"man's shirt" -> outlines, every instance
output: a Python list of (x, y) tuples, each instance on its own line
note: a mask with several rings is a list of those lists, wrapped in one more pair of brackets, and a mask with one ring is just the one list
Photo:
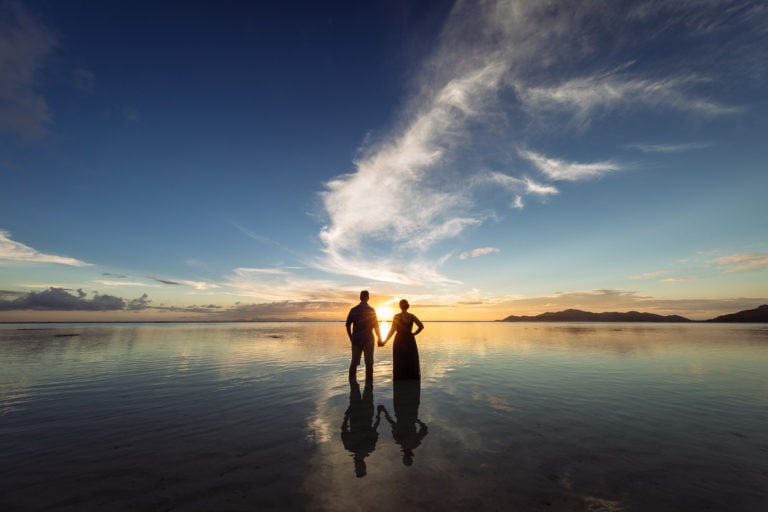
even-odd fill
[(369, 342), (373, 342), (374, 338), (373, 330), (378, 323), (377, 315), (374, 308), (365, 303), (361, 303), (350, 309), (346, 322), (346, 327), (352, 326), (352, 342), (359, 345), (363, 345)]

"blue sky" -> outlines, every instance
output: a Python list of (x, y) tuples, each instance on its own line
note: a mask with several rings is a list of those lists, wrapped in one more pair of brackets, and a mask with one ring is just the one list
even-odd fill
[(685, 2), (635, 1), (335, 2), (1, 2), (0, 11), (0, 320), (99, 320), (340, 319), (364, 287), (381, 311), (406, 296), (424, 319), (492, 319), (575, 307), (593, 311), (639, 310), (706, 318), (768, 303), (767, 175), (768, 149), (768, 6), (759, 1), (711, 0)]

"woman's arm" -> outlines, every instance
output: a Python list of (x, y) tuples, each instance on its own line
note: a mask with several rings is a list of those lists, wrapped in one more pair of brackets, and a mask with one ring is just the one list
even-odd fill
[(389, 331), (387, 335), (382, 344), (382, 346), (387, 343), (388, 340), (395, 334), (396, 330), (395, 326), (398, 319), (398, 315), (395, 315), (392, 320)]
[(415, 324), (417, 325), (417, 329), (414, 333), (413, 332), (414, 336), (418, 334), (424, 329), (424, 325), (422, 323), (415, 315), (411, 315)]

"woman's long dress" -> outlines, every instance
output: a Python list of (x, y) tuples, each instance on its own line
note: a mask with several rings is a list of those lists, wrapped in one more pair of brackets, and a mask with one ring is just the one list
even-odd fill
[(415, 337), (412, 333), (414, 322), (413, 318), (409, 315), (397, 314), (395, 317), (392, 328), (396, 330), (393, 348), (393, 380), (412, 379), (420, 379), (420, 366), (418, 350), (416, 343)]

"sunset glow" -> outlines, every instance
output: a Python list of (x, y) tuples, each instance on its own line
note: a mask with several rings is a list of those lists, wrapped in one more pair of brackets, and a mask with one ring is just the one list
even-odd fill
[(380, 322), (389, 321), (394, 317), (395, 311), (393, 308), (386, 306), (380, 306), (375, 308), (376, 310), (377, 316)]

